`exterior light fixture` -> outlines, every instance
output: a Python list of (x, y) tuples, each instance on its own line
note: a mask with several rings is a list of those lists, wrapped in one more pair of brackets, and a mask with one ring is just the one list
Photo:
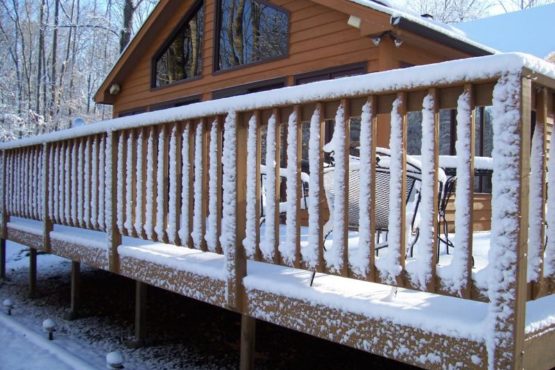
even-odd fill
[(43, 321), (42, 326), (43, 330), (48, 333), (48, 340), (52, 340), (54, 339), (53, 336), (54, 331), (56, 331), (56, 326), (55, 322), (51, 319), (47, 319)]
[(361, 25), (361, 19), (358, 17), (351, 15), (348, 20), (348, 25), (355, 28), (360, 29)]
[(404, 41), (396, 37), (393, 37), (393, 39), (395, 47), (399, 48), (403, 43)]
[(382, 37), (380, 34), (379, 36), (375, 36), (371, 38), (372, 42), (374, 45), (375, 46), (379, 46), (380, 42), (381, 44)]
[(109, 91), (110, 95), (114, 95), (112, 96), (118, 95), (121, 90), (121, 88), (119, 84), (115, 83), (110, 86)]
[(3, 301), (3, 305), (5, 308), (8, 316), (12, 315), (11, 314), (11, 312), (14, 306), (13, 301), (12, 303), (11, 299), (6, 299)]
[(109, 353), (106, 355), (106, 364), (108, 369), (122, 369), (124, 368), (123, 364), (124, 362), (123, 355), (118, 351), (114, 351)]

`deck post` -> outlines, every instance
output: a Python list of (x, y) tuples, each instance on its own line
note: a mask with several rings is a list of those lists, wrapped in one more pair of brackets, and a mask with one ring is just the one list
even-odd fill
[(70, 308), (68, 313), (66, 314), (65, 319), (70, 321), (75, 320), (78, 316), (78, 312), (80, 304), (81, 287), (80, 270), (80, 261), (72, 261), (71, 268), (71, 283), (70, 304)]
[(241, 333), (240, 356), (240, 370), (254, 370), (255, 346), (256, 319), (245, 314), (243, 314), (241, 318)]
[[(117, 189), (117, 152), (118, 154), (116, 134), (111, 131), (107, 134), (106, 147), (106, 161), (105, 168), (106, 180), (105, 184), (106, 190), (106, 228), (108, 244), (108, 250), (109, 270), (115, 273), (119, 273), (119, 255), (117, 249), (121, 243), (122, 236), (117, 225), (117, 198), (118, 194)], [(120, 140), (124, 140), (123, 131), (120, 134)]]
[(230, 112), (226, 118), (224, 126), (224, 147), (223, 154), (224, 160), (223, 165), (224, 169), (223, 178), (223, 207), (222, 236), (221, 241), (225, 256), (226, 282), (226, 303), (227, 307), (238, 312), (243, 312), (245, 297), (245, 292), (243, 284), (243, 278), (247, 273), (246, 257), (242, 242), (245, 237), (246, 219), (246, 200), (247, 150), (248, 126), (243, 115), (236, 116), (236, 112)]
[(1, 238), (0, 241), (0, 281), (2, 281), (6, 280), (6, 239)]
[[(500, 141), (501, 145), (494, 147), (493, 155), (494, 161), (512, 156), (511, 162), (498, 164), (493, 173), (492, 248), (490, 252), (491, 277), (489, 282), (496, 284), (489, 289), (489, 322), (491, 337), (487, 339), (488, 344), (488, 367), (498, 369), (522, 369), (524, 356), (525, 322), (525, 315), (527, 296), (527, 265), (528, 233), (531, 126), (531, 82), (529, 78), (508, 74), (501, 77), (493, 92), (494, 120), (494, 142)], [(521, 114), (513, 121), (507, 121), (507, 117), (517, 109)], [(517, 139), (518, 151), (516, 154), (512, 145), (504, 145), (515, 138)], [(501, 122), (496, 122), (500, 116)]]
[(37, 252), (35, 248), (30, 248), (29, 257), (29, 290), (28, 294), (29, 298), (35, 298), (37, 295), (37, 286), (36, 288), (37, 282)]
[(137, 280), (136, 282), (135, 305), (135, 336), (133, 344), (135, 348), (143, 346), (146, 335), (146, 326), (147, 304), (147, 293), (148, 285), (142, 282)]

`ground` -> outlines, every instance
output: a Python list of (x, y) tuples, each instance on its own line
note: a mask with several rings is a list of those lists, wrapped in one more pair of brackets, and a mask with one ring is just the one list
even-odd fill
[[(13, 243), (8, 243), (8, 282), (0, 282), (0, 301), (10, 297), (15, 304), (12, 318), (30, 330), (45, 336), (41, 331), (41, 322), (48, 317), (55, 320), (58, 326), (54, 343), (97, 368), (105, 368), (105, 354), (118, 349), (125, 355), (125, 369), (238, 369), (240, 318), (237, 314), (152, 287), (148, 290), (148, 343), (144, 348), (129, 349), (123, 344), (133, 333), (134, 284), (131, 280), (102, 271), (82, 266), (82, 318), (67, 322), (63, 317), (69, 304), (70, 285), (69, 280), (70, 262), (52, 255), (38, 254), (38, 298), (28, 299), (28, 250)], [(262, 322), (257, 322), (256, 369), (413, 369), (408, 366)], [(29, 343), (11, 329), (3, 326), (0, 320), (0, 369), (59, 369), (72, 368), (61, 364), (51, 366), (57, 359), (43, 349)]]

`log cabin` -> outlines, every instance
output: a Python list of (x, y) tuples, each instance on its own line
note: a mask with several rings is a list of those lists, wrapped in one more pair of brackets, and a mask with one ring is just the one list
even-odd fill
[[(555, 210), (554, 158), (549, 156), (549, 127), (554, 119), (555, 69), (544, 61), (518, 54), (487, 55), (494, 52), (443, 26), (374, 1), (355, 0), (235, 1), (167, 1), (161, 1), (97, 92), (96, 101), (114, 105), (114, 119), (86, 126), (1, 145), (0, 264), (4, 278), (6, 239), (30, 246), (30, 292), (36, 288), (36, 253), (43, 250), (72, 260), (72, 281), (77, 281), (81, 263), (137, 280), (136, 338), (142, 340), (145, 284), (159, 287), (242, 314), (240, 369), (253, 369), (255, 322), (261, 320), (424, 368), (548, 369), (554, 366), (555, 310), (555, 219), (545, 216)], [(439, 206), (447, 168), (456, 169), (455, 206), (451, 208), (455, 233), (443, 231)], [(477, 200), (476, 185), (489, 187), (487, 217), (472, 211)], [(487, 167), (493, 180), (484, 179), (474, 168)], [(418, 235), (408, 215), (418, 215)], [(443, 234), (451, 234), (452, 244), (444, 247)], [(72, 293), (72, 307), (77, 307), (78, 293)], [(487, 226), (475, 221), (485, 217)]]

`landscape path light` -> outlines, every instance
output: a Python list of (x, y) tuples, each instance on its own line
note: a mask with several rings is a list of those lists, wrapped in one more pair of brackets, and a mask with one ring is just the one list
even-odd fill
[(123, 365), (124, 361), (122, 353), (119, 351), (115, 351), (108, 353), (106, 356), (106, 360), (107, 368), (110, 369), (123, 369), (124, 367)]
[(7, 314), (7, 315), (11, 315), (11, 312), (14, 306), (14, 305), (11, 299), (8, 298), (3, 301), (3, 306), (5, 307)]
[(55, 322), (51, 319), (47, 319), (43, 321), (42, 326), (44, 331), (48, 333), (48, 338), (49, 340), (53, 340), (53, 334), (55, 330), (56, 332), (56, 326)]

